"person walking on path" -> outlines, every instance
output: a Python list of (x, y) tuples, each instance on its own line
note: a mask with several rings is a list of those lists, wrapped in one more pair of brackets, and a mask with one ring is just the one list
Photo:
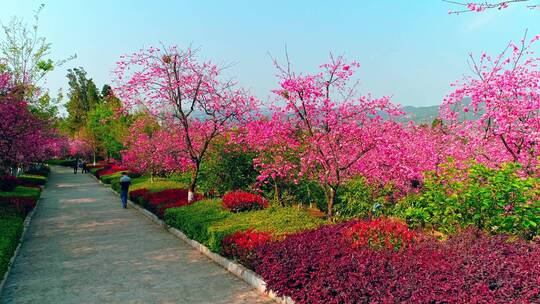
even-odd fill
[(82, 173), (87, 173), (89, 172), (87, 167), (88, 163), (86, 160), (83, 160), (82, 163)]
[(121, 199), (123, 207), (123, 208), (127, 208), (127, 202), (129, 187), (131, 184), (131, 179), (127, 174), (127, 172), (123, 172), (121, 178), (120, 177), (121, 193)]
[(78, 169), (80, 160), (79, 159), (75, 159), (73, 166), (74, 172), (74, 174), (77, 174)]

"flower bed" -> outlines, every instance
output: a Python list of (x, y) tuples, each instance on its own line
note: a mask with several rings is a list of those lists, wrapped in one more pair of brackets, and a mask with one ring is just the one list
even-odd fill
[(225, 237), (238, 231), (244, 231), (249, 229), (253, 229), (262, 232), (270, 232), (274, 238), (281, 238), (288, 234), (309, 229), (313, 229), (325, 222), (321, 219), (311, 216), (308, 211), (294, 207), (272, 208), (248, 212), (232, 213), (222, 207), (221, 200), (202, 200), (191, 205), (180, 208), (174, 208), (168, 209), (165, 213), (165, 223), (182, 231), (189, 237), (203, 244), (215, 253), (220, 253), (222, 249), (222, 242)]
[(233, 212), (239, 212), (253, 210), (258, 210), (263, 209), (268, 207), (268, 202), (262, 197), (258, 195), (246, 192), (240, 191), (235, 191), (227, 193), (223, 196), (222, 200), (222, 204), (224, 208)]
[(297, 303), (485, 303), (508, 303), (509, 298), (515, 303), (536, 303), (540, 301), (540, 290), (537, 285), (540, 280), (540, 248), (538, 244), (531, 244), (520, 241), (511, 244), (505, 236), (490, 237), (470, 230), (443, 243), (429, 238), (397, 252), (393, 250), (375, 250), (369, 246), (353, 246), (345, 235), (357, 222), (343, 224), (323, 227), (319, 229), (290, 236), (281, 242), (272, 242), (259, 247), (255, 267), (256, 272), (264, 278), (269, 288), (281, 295), (288, 295)]
[(0, 209), (5, 210), (7, 209), (15, 211), (15, 213), (23, 216), (24, 217), (36, 206), (37, 199), (30, 197), (18, 197), (0, 197)]
[(252, 270), (257, 258), (256, 250), (261, 246), (272, 240), (272, 235), (267, 232), (259, 232), (249, 229), (245, 231), (238, 231), (230, 235), (226, 236), (223, 240), (222, 250), (221, 254), (227, 257), (233, 258)]

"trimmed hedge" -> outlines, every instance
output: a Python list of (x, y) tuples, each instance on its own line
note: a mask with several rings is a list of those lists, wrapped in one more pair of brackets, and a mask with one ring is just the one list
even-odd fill
[(69, 167), (73, 167), (75, 163), (75, 160), (73, 159), (53, 159), (46, 161), (46, 164), (51, 165), (56, 165)]
[(171, 226), (180, 229), (189, 237), (196, 240), (205, 245), (211, 250), (217, 253), (221, 252), (222, 243), (225, 236), (232, 234), (238, 231), (244, 231), (250, 229), (256, 230), (262, 232), (270, 232), (274, 237), (278, 238), (291, 233), (315, 228), (324, 223), (322, 219), (316, 218), (312, 216), (306, 211), (294, 207), (276, 208), (240, 213), (230, 213), (222, 207), (220, 200), (203, 200), (192, 205), (179, 208), (173, 208), (165, 210), (165, 222)]
[(41, 191), (39, 188), (32, 187), (18, 186), (12, 191), (7, 192), (3, 191), (0, 191), (0, 197), (29, 197), (37, 199), (40, 195)]
[(47, 179), (45, 176), (39, 175), (27, 174), (23, 174), (19, 176), (18, 177), (21, 185), (45, 185)]
[(23, 230), (23, 224), (24, 220), (21, 216), (9, 215), (4, 215), (0, 214), (0, 278), (4, 278), (3, 277), (8, 267), (9, 262), (14, 253), (17, 246)]

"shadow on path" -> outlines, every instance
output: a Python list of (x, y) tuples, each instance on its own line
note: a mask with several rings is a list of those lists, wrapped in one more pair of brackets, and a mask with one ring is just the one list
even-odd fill
[(30, 226), (3, 290), (0, 291), (0, 303), (233, 303), (274, 303), (251, 289), (248, 285), (161, 228), (133, 209), (122, 210), (119, 198), (85, 174), (74, 175), (69, 168), (53, 167), (50, 179), (35, 213)]

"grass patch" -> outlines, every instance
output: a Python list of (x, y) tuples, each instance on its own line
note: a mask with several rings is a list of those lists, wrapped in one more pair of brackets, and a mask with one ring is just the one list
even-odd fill
[(23, 218), (19, 216), (9, 215), (0, 215), (0, 278), (3, 278), (8, 266), (10, 260), (13, 255), (18, 243), (23, 230)]
[(167, 224), (184, 232), (187, 236), (204, 244), (211, 250), (219, 253), (221, 250), (222, 242), (224, 237), (237, 231), (244, 231), (250, 228), (259, 231), (269, 232), (276, 238), (292, 233), (315, 228), (324, 223), (324, 220), (311, 216), (308, 211), (294, 207), (274, 207), (262, 210), (247, 212), (231, 213), (222, 208), (220, 200), (203, 200), (192, 205), (176, 208), (167, 209), (165, 213), (165, 220)]
[(0, 191), (0, 197), (24, 197), (39, 198), (40, 194), (40, 189), (32, 187), (18, 186), (12, 191), (8, 191), (8, 192), (4, 191)]

